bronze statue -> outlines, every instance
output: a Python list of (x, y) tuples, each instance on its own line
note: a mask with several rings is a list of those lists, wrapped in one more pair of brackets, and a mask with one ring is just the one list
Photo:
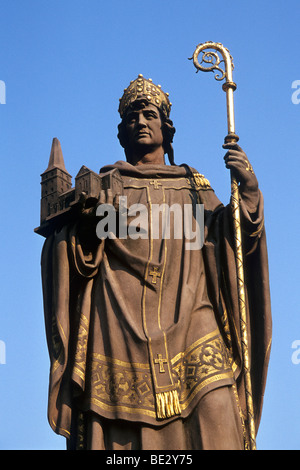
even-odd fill
[[(64, 164), (59, 142), (54, 138), (48, 167), (42, 176), (41, 226), (35, 231), (46, 237), (41, 260), (46, 330), (51, 363), (48, 412), (49, 422), (54, 431), (66, 437), (68, 449), (149, 449), (153, 450), (228, 449), (249, 449), (249, 433), (242, 351), (231, 207), (221, 204), (205, 177), (187, 164), (175, 165), (172, 143), (175, 129), (170, 118), (171, 103), (161, 87), (139, 75), (124, 92), (118, 107), (122, 120), (118, 128), (118, 136), (127, 160), (103, 167), (98, 175), (83, 166), (79, 172), (73, 189)], [(244, 151), (235, 143), (226, 143), (225, 163), (239, 183), (241, 221), (245, 262), (246, 305), (254, 419), (257, 432), (260, 420), (271, 342), (271, 321), (267, 256), (262, 197), (255, 174)], [(200, 233), (201, 244), (195, 242)], [(203, 227), (200, 222), (203, 207)]]

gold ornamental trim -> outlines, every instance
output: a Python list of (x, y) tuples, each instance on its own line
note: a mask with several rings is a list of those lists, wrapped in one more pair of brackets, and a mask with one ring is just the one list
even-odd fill
[(162, 392), (159, 396), (155, 393), (151, 371), (148, 363), (131, 363), (94, 353), (92, 356), (90, 390), (88, 391), (90, 403), (96, 408), (101, 416), (101, 412), (121, 413), (146, 417), (162, 419), (170, 417), (188, 409), (194, 399), (206, 388), (218, 388), (218, 382), (226, 380), (231, 384), (233, 377), (232, 361), (224, 342), (218, 330), (215, 330), (192, 344), (184, 351), (173, 357), (170, 361), (172, 378), (174, 385), (174, 390), (167, 392)]

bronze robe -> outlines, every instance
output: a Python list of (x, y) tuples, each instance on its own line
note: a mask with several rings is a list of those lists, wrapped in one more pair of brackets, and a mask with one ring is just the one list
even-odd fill
[[(127, 213), (127, 227), (131, 236), (121, 236), (118, 232), (88, 248), (80, 238), (78, 224), (67, 226), (47, 239), (42, 253), (42, 272), (46, 331), (51, 362), (48, 415), (52, 430), (68, 438), (68, 448), (130, 449), (175, 449), (242, 448), (247, 439), (244, 382), (243, 384), (236, 274), (230, 206), (223, 207), (205, 178), (186, 165), (174, 166), (130, 165), (124, 161), (102, 168), (99, 174), (110, 181), (109, 192), (119, 215), (118, 196), (127, 196), (127, 209), (141, 203), (147, 210), (147, 228), (136, 214)], [(245, 254), (245, 271), (251, 369), (256, 428), (259, 424), (271, 342), (271, 322), (267, 256), (263, 214), (262, 194), (255, 212), (248, 211), (245, 201), (240, 200)], [(154, 209), (162, 204), (162, 217), (166, 216), (167, 207), (180, 209), (191, 206), (195, 217), (197, 204), (203, 204), (205, 217), (204, 244), (202, 249), (187, 249), (184, 210), (181, 221), (170, 214), (170, 234), (158, 235)]]

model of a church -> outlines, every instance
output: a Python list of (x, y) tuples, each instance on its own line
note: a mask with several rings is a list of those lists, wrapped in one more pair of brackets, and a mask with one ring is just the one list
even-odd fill
[(53, 229), (60, 225), (60, 221), (63, 217), (65, 222), (72, 209), (79, 200), (80, 194), (84, 192), (89, 197), (98, 199), (100, 193), (101, 181), (100, 175), (92, 171), (85, 166), (82, 166), (75, 178), (75, 187), (72, 187), (72, 177), (66, 170), (62, 151), (59, 139), (53, 138), (48, 167), (41, 175), (41, 199), (40, 226), (34, 231), (43, 236), (48, 236)]

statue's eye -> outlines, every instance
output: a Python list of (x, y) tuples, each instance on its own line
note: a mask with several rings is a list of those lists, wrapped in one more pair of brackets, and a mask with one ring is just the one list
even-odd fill
[(152, 111), (148, 111), (144, 113), (145, 117), (148, 119), (156, 119), (158, 117), (156, 113)]
[(128, 125), (129, 124), (130, 124), (135, 122), (137, 118), (137, 116), (133, 113), (132, 113), (128, 115), (126, 120)]

